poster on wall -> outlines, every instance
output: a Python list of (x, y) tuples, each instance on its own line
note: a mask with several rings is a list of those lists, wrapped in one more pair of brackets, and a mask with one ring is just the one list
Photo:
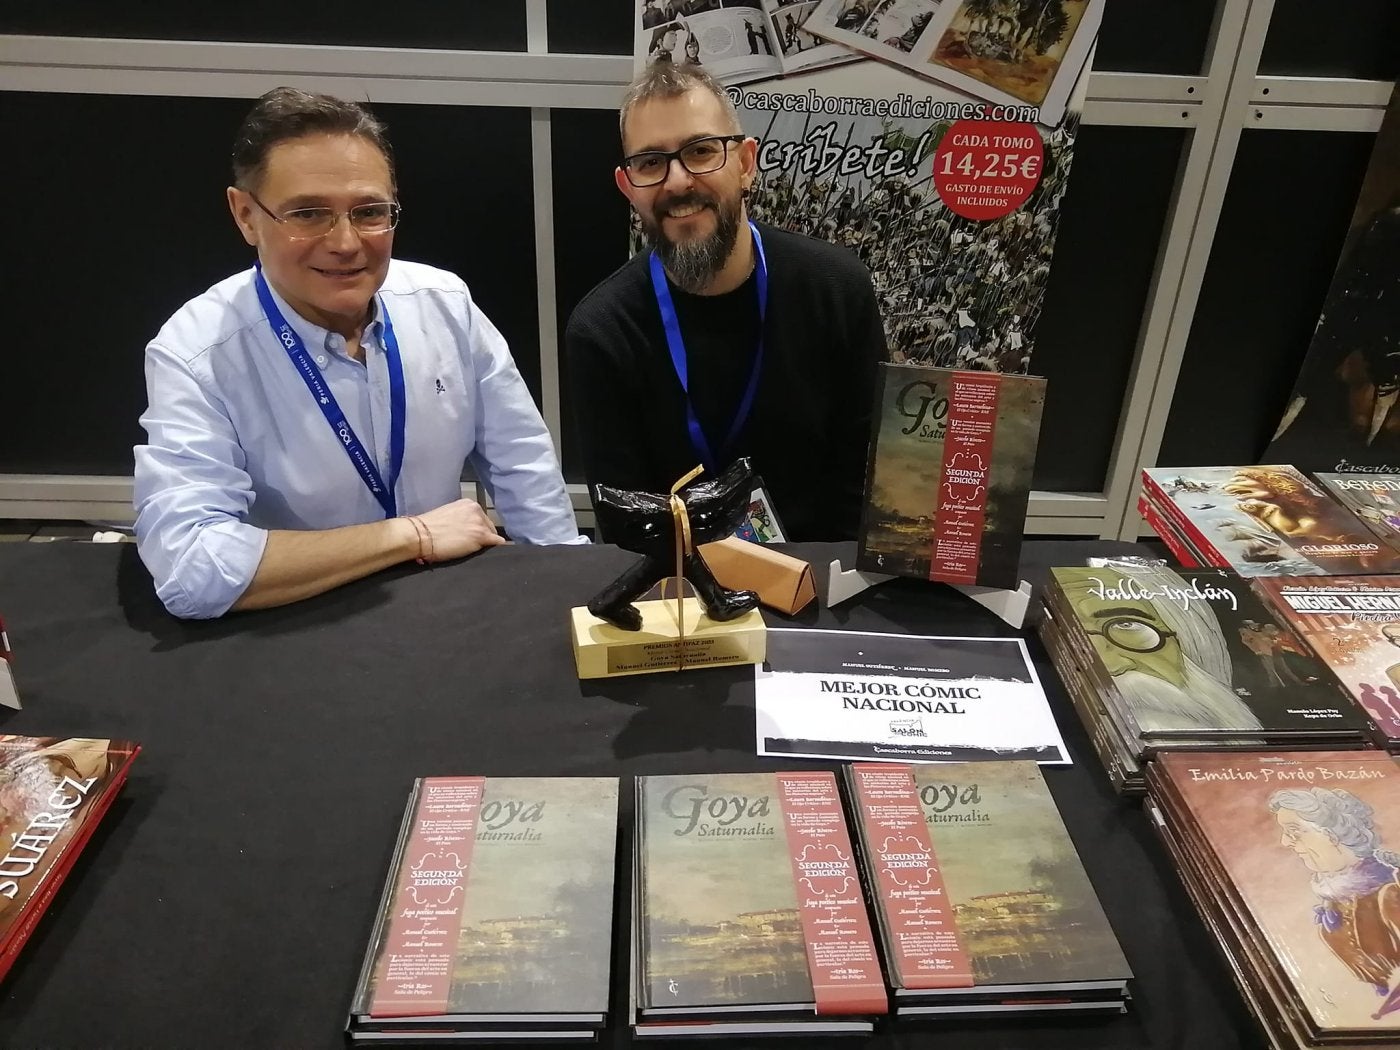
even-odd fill
[(1300, 374), (1274, 438), (1263, 454), (1264, 462), (1288, 462), (1309, 471), (1400, 474), (1400, 86), (1396, 86), (1378, 135), (1340, 258)]
[[(758, 139), (758, 176), (747, 204), (751, 218), (850, 247), (872, 274), (892, 362), (1023, 374), (1032, 370), (1035, 338), (1087, 84), (1088, 56), (1103, 12), (1103, 0), (1038, 0), (990, 5), (969, 0), (825, 0), (795, 4), (776, 0), (639, 0), (635, 57), (638, 68), (661, 57), (684, 62), (690, 52), (727, 87), (745, 132)], [(730, 40), (705, 28), (757, 16), (787, 65), (710, 47)], [(793, 32), (807, 34), (810, 65), (794, 66), (798, 36), (788, 48), (787, 14), (798, 15)], [(645, 240), (634, 222), (632, 250), (641, 250)], [(661, 27), (672, 27), (661, 48), (653, 46)], [(864, 54), (880, 61), (850, 61)]]

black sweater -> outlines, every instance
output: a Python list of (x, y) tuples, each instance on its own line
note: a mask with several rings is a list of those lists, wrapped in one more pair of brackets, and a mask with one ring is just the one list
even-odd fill
[[(721, 470), (741, 454), (749, 456), (764, 480), (790, 541), (854, 538), (859, 519), (876, 361), (885, 357), (885, 341), (870, 276), (856, 256), (842, 247), (761, 224), (769, 284), (763, 367), (751, 415), (731, 447), (721, 449), (749, 378), (758, 342), (757, 288), (753, 274), (738, 290), (718, 296), (695, 296), (670, 285), (687, 353), (691, 401)], [(684, 395), (670, 358), (648, 268), (648, 252), (640, 253), (602, 282), (575, 308), (565, 332), (569, 390), (589, 482), (662, 493), (700, 461), (688, 433)]]

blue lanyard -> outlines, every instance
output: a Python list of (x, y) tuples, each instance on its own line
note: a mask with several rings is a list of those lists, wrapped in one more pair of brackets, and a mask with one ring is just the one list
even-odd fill
[(256, 269), (255, 286), (264, 312), (291, 360), (364, 483), (385, 510), (386, 519), (397, 515), (394, 491), (401, 469), (404, 455), (406, 406), (404, 376), (400, 352), (387, 309), (381, 299), (380, 305), (390, 386), (391, 419), (388, 479), (382, 478), (374, 460), (364, 448), (318, 369), (314, 366), (301, 338), (287, 322), (275, 302), (259, 264)]
[[(652, 283), (661, 315), (667, 343), (673, 366), (685, 396), (688, 427), (693, 447), (711, 474), (718, 473), (719, 465), (706, 438), (695, 411), (689, 392), (687, 355), (673, 301), (661, 261), (653, 250), (649, 261)], [(756, 257), (755, 268), (759, 308), (759, 342), (754, 358), (751, 374), (732, 423), (719, 451), (723, 454), (731, 449), (747, 421), (753, 406), (760, 377), (764, 353), (763, 329), (766, 316), (767, 286), (766, 260), (760, 234), (754, 223), (750, 223)]]

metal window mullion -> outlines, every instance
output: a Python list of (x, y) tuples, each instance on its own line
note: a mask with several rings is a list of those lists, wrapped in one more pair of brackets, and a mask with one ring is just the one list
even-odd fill
[(1162, 244), (1107, 475), (1106, 494), (1108, 502), (1102, 537), (1134, 540), (1138, 533), (1136, 503), (1140, 466), (1156, 462), (1241, 132), (1241, 117), (1251, 92), (1274, 0), (1221, 0), (1205, 61), (1207, 82), (1199, 127), (1193, 132), (1173, 198), (1167, 232)]

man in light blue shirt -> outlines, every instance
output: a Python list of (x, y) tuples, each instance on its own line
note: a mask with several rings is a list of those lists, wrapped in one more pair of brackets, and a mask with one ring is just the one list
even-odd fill
[(460, 498), (460, 469), (470, 458), (515, 541), (540, 544), (581, 542), (550, 438), (501, 336), (453, 273), (390, 259), (399, 214), (390, 151), (382, 126), (358, 104), (281, 87), (262, 97), (244, 122), (234, 148), (234, 184), (226, 193), (237, 226), (258, 254), (258, 266), (224, 280), (177, 311), (146, 349), (148, 443), (134, 448), (138, 547), (167, 609), (179, 617), (202, 618), (295, 602), (406, 560), (442, 561), (505, 542), (477, 502)]

